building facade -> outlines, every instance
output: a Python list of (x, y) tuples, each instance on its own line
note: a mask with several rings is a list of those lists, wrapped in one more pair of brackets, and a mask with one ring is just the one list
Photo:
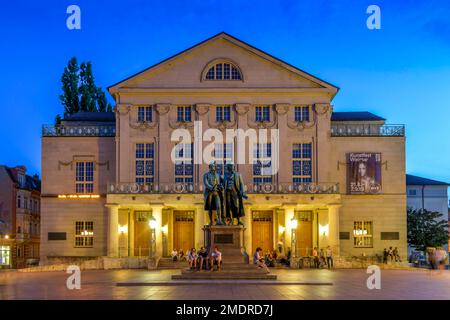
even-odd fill
[[(210, 222), (204, 208), (202, 175), (207, 171), (211, 158), (216, 162), (219, 173), (223, 174), (224, 163), (234, 163), (246, 185), (244, 245), (249, 253), (259, 246), (266, 250), (276, 248), (285, 253), (289, 250), (296, 256), (310, 255), (313, 247), (324, 248), (330, 245), (336, 256), (378, 256), (386, 246), (398, 247), (401, 255), (406, 255), (406, 210), (404, 125), (386, 125), (384, 119), (367, 112), (333, 112), (332, 101), (338, 88), (241, 41), (224, 32), (110, 87), (109, 91), (116, 101), (115, 114), (79, 114), (66, 117), (60, 126), (44, 126), (42, 141), (43, 198), (42, 203), (42, 260), (63, 256), (155, 257), (168, 256), (173, 249), (199, 248), (204, 242), (202, 227)], [(260, 138), (256, 143), (251, 139), (253, 132)], [(224, 141), (216, 140), (216, 134), (227, 137)], [(191, 137), (190, 141), (179, 139), (186, 134)]]
[(2, 165), (0, 168), (0, 268), (22, 268), (32, 264), (36, 264), (39, 259), (40, 233), (40, 179), (36, 176), (30, 176), (26, 174), (26, 169), (23, 165), (12, 168)]
[[(407, 207), (418, 210), (426, 210), (440, 213), (443, 215), (442, 219), (449, 222), (449, 208), (448, 187), (450, 186), (448, 183), (425, 178), (408, 174), (406, 175), (407, 193)], [(446, 250), (448, 250), (450, 246), (446, 245)], [(408, 251), (411, 251), (410, 247)]]

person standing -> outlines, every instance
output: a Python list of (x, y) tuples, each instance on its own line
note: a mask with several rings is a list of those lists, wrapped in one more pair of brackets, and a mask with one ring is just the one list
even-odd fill
[(313, 251), (313, 255), (314, 263), (315, 268), (319, 268), (319, 256), (318, 252), (317, 247), (314, 247)]
[(333, 262), (333, 257), (332, 250), (330, 246), (327, 246), (326, 251), (327, 266), (328, 268), (329, 269), (334, 267)]
[(392, 247), (389, 247), (388, 255), (389, 257), (390, 262), (394, 262), (393, 261), (394, 256)]
[(383, 263), (386, 264), (387, 264), (388, 260), (388, 258), (389, 254), (387, 249), (385, 248), (384, 247), (383, 256)]

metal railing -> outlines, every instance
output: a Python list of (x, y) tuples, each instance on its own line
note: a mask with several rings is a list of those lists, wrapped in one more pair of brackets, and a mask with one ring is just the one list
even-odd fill
[[(110, 194), (190, 194), (203, 193), (204, 189), (203, 184), (185, 183), (170, 183), (166, 184), (162, 183), (153, 183), (149, 184), (137, 183), (113, 183), (108, 185), (107, 193)], [(306, 183), (302, 184), (292, 183), (262, 183), (260, 184), (246, 184), (245, 189), (248, 194), (339, 194), (339, 183)]]
[(331, 137), (345, 137), (350, 136), (363, 137), (368, 136), (391, 137), (403, 137), (405, 134), (405, 125), (387, 125), (365, 124), (331, 124)]
[(72, 137), (114, 137), (116, 129), (114, 123), (109, 125), (98, 125), (80, 126), (48, 125), (43, 125), (42, 130), (42, 137), (55, 137), (59, 136)]

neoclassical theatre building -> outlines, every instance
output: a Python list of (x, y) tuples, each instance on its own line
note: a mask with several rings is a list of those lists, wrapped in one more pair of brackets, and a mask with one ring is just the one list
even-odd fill
[[(285, 252), (290, 249), (294, 256), (311, 255), (312, 249), (331, 247), (335, 255), (343, 257), (381, 255), (384, 247), (398, 247), (401, 256), (406, 256), (405, 142), (404, 125), (389, 125), (380, 117), (368, 112), (335, 112), (331, 103), (339, 88), (225, 33), (221, 33), (110, 87), (109, 91), (116, 101), (115, 113), (82, 113), (66, 116), (59, 126), (43, 126), (42, 159), (41, 262), (62, 257), (168, 257), (174, 248), (186, 250), (192, 247), (200, 248), (204, 242), (203, 226), (210, 221), (204, 208), (202, 175), (208, 170), (208, 163), (194, 161), (194, 150), (211, 145), (197, 131), (195, 123), (201, 123), (202, 133), (211, 128), (224, 132), (230, 129), (278, 130), (279, 140), (254, 144), (252, 161), (238, 164), (236, 138), (214, 145), (213, 154), (219, 173), (223, 173), (223, 163), (234, 162), (246, 185), (244, 246), (249, 254), (257, 247)], [(173, 142), (172, 135), (176, 129), (187, 129), (193, 137), (192, 143)], [(278, 154), (279, 169), (274, 175), (266, 170), (274, 153)], [(246, 153), (251, 149), (247, 143)]]

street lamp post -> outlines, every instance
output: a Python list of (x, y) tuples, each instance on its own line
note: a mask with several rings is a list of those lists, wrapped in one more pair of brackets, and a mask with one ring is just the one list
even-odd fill
[(157, 222), (156, 220), (152, 215), (149, 219), (150, 235), (149, 254), (149, 258), (154, 258), (156, 249), (155, 245), (156, 243), (156, 232)]

